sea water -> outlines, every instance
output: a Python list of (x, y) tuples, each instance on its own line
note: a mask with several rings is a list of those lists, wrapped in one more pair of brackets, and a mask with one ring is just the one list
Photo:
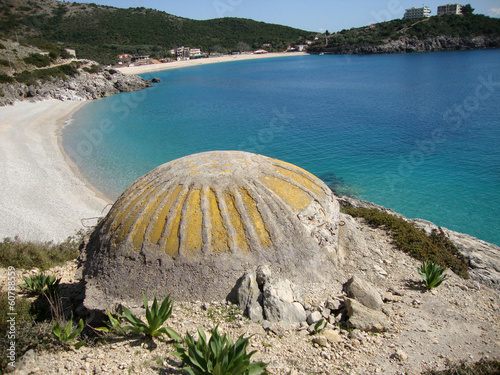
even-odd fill
[(211, 150), (244, 150), (276, 158), (298, 165), (321, 178), (338, 192), (386, 206), (408, 217), (430, 220), (436, 224), (500, 245), (500, 50), (482, 50), (412, 54), (352, 56), (299, 56), (234, 62), (190, 67), (144, 75), (147, 79), (158, 77), (162, 82), (146, 90), (112, 96), (88, 104), (74, 115), (74, 121), (63, 131), (63, 146), (90, 182), (113, 199), (137, 178), (159, 165), (186, 155)]

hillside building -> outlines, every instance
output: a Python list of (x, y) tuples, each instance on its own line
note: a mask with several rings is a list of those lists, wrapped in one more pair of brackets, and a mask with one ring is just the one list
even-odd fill
[(460, 15), (462, 14), (462, 6), (459, 4), (446, 4), (448, 5), (444, 5), (438, 6), (437, 15), (453, 14)]
[(415, 19), (427, 17), (430, 17), (431, 13), (431, 11), (430, 7), (426, 6), (422, 7), (414, 7), (407, 9), (406, 10), (403, 19)]
[(178, 48), (177, 48), (176, 52), (177, 60), (180, 60), (189, 59), (190, 53), (190, 49), (191, 48), (182, 46)]

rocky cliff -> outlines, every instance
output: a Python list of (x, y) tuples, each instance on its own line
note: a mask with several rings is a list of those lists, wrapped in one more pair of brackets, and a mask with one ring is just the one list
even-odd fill
[(321, 52), (335, 54), (380, 54), (424, 52), (479, 49), (500, 48), (500, 37), (494, 36), (488, 37), (484, 36), (470, 37), (459, 37), (439, 36), (425, 39), (421, 39), (414, 37), (406, 37), (396, 40), (386, 40), (383, 44), (375, 45), (349, 46), (326, 47), (316, 52)]
[(49, 81), (43, 82), (39, 82), (35, 85), (29, 85), (22, 83), (8, 83), (0, 84), (0, 105), (12, 104), (16, 101), (29, 100), (35, 101), (48, 99), (69, 100), (83, 100), (96, 99), (123, 92), (140, 90), (151, 86), (150, 82), (138, 76), (132, 75), (126, 75), (112, 69), (106, 69), (97, 73), (91, 73), (81, 70), (75, 76), (64, 79), (60, 78), (55, 78)]
[[(444, 233), (448, 238), (464, 256), (468, 263), (470, 277), (484, 285), (500, 291), (500, 247), (463, 233), (456, 232), (446, 228), (441, 228)], [(349, 204), (355, 207), (359, 207), (371, 209), (372, 208), (384, 211), (403, 218), (408, 221), (413, 223), (417, 228), (422, 230), (429, 234), (435, 229), (440, 228), (433, 223), (422, 219), (409, 219), (387, 208), (368, 202), (341, 196), (339, 200), (341, 204)]]

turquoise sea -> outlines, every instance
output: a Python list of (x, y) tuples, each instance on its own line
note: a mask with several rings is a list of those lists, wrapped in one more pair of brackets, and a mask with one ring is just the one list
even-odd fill
[(162, 82), (145, 91), (120, 94), (89, 103), (75, 114), (72, 122), (64, 128), (63, 146), (88, 180), (111, 198), (117, 198), (129, 184), (158, 165), (189, 154), (211, 150), (245, 150), (284, 160), (304, 168), (338, 189), (340, 193), (352, 195), (391, 208), (405, 216), (422, 218), (451, 229), (500, 245), (500, 50), (483, 50), (414, 54), (351, 56), (298, 56), (214, 64), (159, 72), (143, 76), (161, 78)]

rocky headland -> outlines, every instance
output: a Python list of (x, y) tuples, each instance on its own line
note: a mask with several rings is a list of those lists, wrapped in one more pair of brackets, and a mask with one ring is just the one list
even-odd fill
[[(123, 92), (140, 90), (152, 86), (152, 83), (136, 75), (126, 75), (116, 70), (106, 68), (94, 73), (86, 71), (80, 68), (77, 74), (63, 78), (54, 78), (43, 82), (39, 81), (33, 84), (20, 83), (18, 82), (0, 84), (0, 105), (6, 105), (25, 100), (36, 101), (51, 99), (55, 99), (63, 101), (79, 101), (96, 99)], [(95, 65), (95, 62), (86, 61), (85, 66)]]
[(314, 53), (343, 54), (388, 54), (401, 53), (424, 52), (450, 51), (461, 50), (485, 49), (496, 48), (500, 48), (500, 37), (496, 36), (480, 36), (462, 37), (440, 36), (423, 39), (406, 36), (396, 40), (387, 39), (384, 43), (376, 45), (347, 46), (329, 47), (325, 47), (314, 51)]

